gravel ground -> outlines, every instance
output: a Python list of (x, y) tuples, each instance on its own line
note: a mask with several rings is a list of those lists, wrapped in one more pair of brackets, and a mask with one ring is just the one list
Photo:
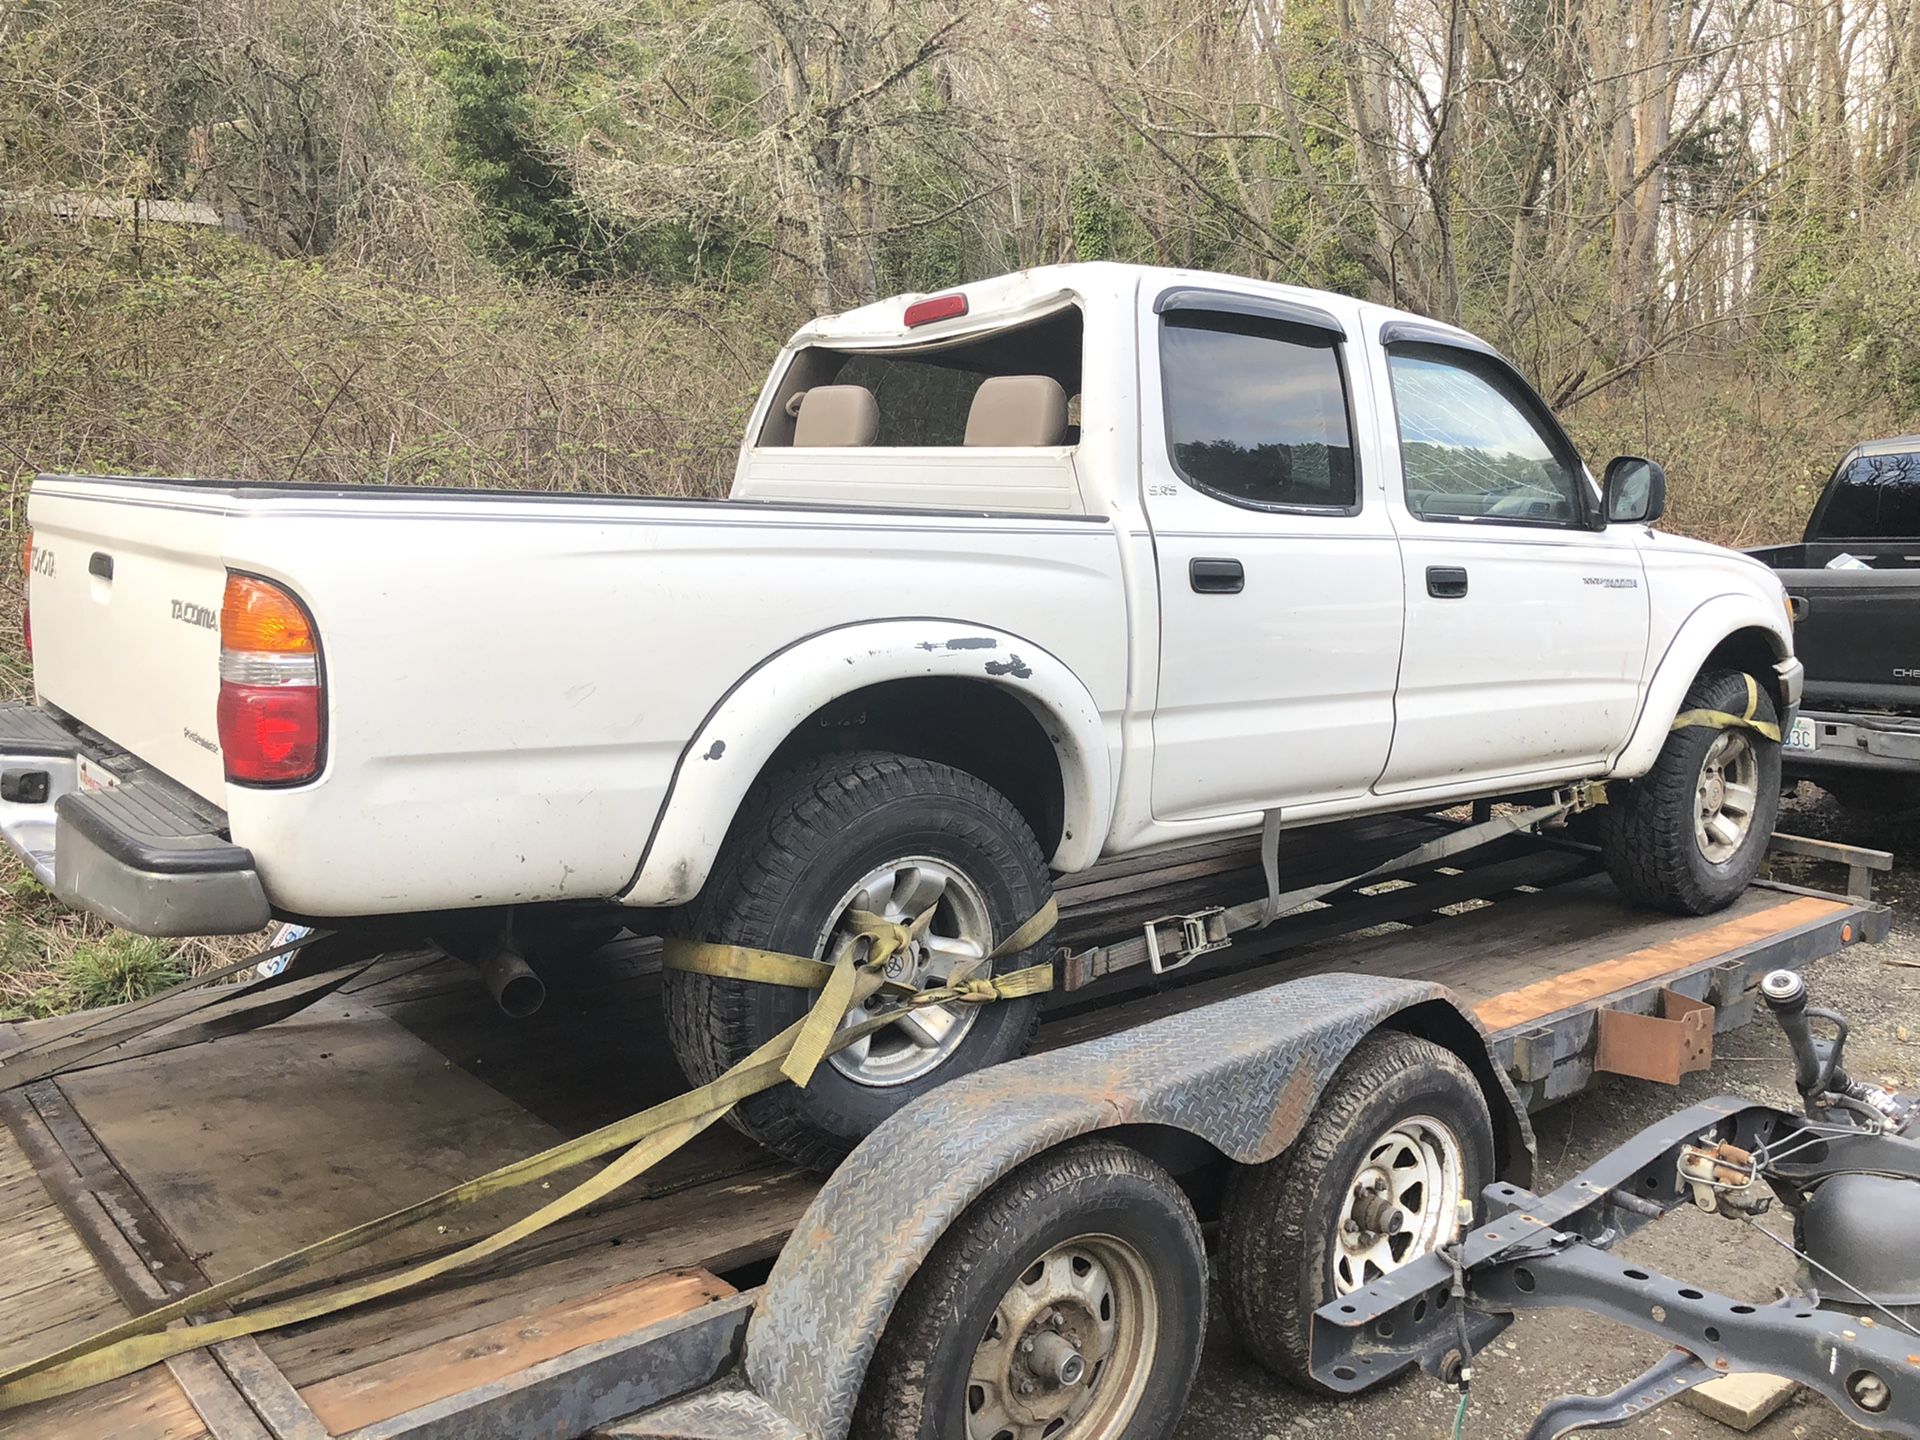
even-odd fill
[[(1920, 829), (1920, 815), (1869, 818), (1841, 811), (1813, 786), (1803, 784), (1781, 818), (1784, 830), (1891, 850), (1897, 856), (1893, 874), (1876, 877), (1876, 896), (1894, 907), (1893, 933), (1885, 945), (1855, 947), (1809, 971), (1817, 1002), (1843, 1011), (1852, 1022), (1849, 1069), (1911, 1091), (1920, 1088)], [(1177, 1440), (1301, 1440), (1308, 1435), (1376, 1440), (1442, 1440), (1451, 1433), (1455, 1394), (1419, 1374), (1369, 1396), (1335, 1405), (1307, 1400), (1275, 1382), (1244, 1355), (1216, 1306), (1203, 1367)], [(1548, 1312), (1513, 1325), (1479, 1362), (1464, 1434), (1476, 1440), (1521, 1440), (1539, 1406), (1564, 1393), (1610, 1391), (1660, 1357), (1663, 1346), (1618, 1326), (1574, 1312)], [(1742, 1031), (1720, 1037), (1715, 1068), (1675, 1089), (1627, 1080), (1609, 1080), (1536, 1118), (1544, 1190), (1560, 1183), (1663, 1115), (1716, 1093), (1737, 1092), (1792, 1108), (1791, 1061), (1780, 1031), (1764, 1017)], [(1793, 1272), (1792, 1258), (1743, 1226), (1686, 1210), (1633, 1236), (1619, 1252), (1744, 1301), (1770, 1301)], [(1756, 1440), (1838, 1440), (1863, 1434), (1817, 1396), (1802, 1395), (1752, 1432)], [(1640, 1439), (1727, 1440), (1737, 1432), (1675, 1402), (1614, 1433)], [(1787, 876), (1799, 883), (1839, 884), (1829, 870)]]

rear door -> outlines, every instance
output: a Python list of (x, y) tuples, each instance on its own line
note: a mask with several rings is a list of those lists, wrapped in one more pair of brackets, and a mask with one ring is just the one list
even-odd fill
[(224, 772), (217, 739), (219, 619), (226, 575), (221, 546), (225, 522), (221, 492), (196, 487), (45, 476), (35, 483), (28, 507), (33, 536), (30, 596), (35, 687), (39, 696), (202, 796), (223, 804)]
[(1392, 751), (1377, 788), (1384, 794), (1546, 772), (1601, 768), (1628, 736), (1637, 711), (1650, 622), (1647, 589), (1637, 541), (1645, 527), (1590, 528), (1599, 499), (1568, 439), (1530, 387), (1499, 356), (1452, 340), (1449, 333), (1388, 321), (1376, 359), (1376, 388), (1391, 399), (1387, 428), (1398, 442), (1389, 496), (1404, 563), (1407, 605)]
[(1355, 405), (1347, 331), (1335, 315), (1305, 306), (1187, 288), (1145, 297), (1142, 324), (1142, 464), (1144, 500), (1157, 556), (1161, 627), (1152, 780), (1152, 810), (1158, 819), (1194, 818), (1364, 796), (1385, 764), (1393, 731), (1393, 694), (1402, 627), (1402, 580), (1398, 551), (1365, 444), (1356, 445)]

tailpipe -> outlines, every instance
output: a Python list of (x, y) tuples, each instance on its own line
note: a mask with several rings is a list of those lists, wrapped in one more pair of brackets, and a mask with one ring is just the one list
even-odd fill
[(514, 1019), (527, 1019), (540, 1009), (546, 997), (546, 986), (511, 940), (503, 937), (479, 966), (480, 975), (501, 1012)]
[(483, 982), (500, 1010), (510, 1018), (524, 1019), (536, 1014), (546, 999), (546, 987), (509, 933), (503, 931), (496, 937), (482, 940), (471, 936), (436, 941), (443, 951), (470, 967)]

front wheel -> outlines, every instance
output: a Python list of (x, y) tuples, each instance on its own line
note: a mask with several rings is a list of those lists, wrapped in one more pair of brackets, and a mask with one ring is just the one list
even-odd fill
[[(1611, 786), (1603, 814), (1602, 849), (1610, 872), (1619, 888), (1633, 901), (1677, 914), (1702, 915), (1724, 908), (1746, 889), (1758, 872), (1777, 818), (1781, 780), (1780, 744), (1745, 724), (1730, 724), (1723, 728), (1703, 724), (1672, 730), (1648, 774), (1626, 786)], [(1688, 692), (1681, 710), (1742, 717), (1752, 705), (1752, 718), (1773, 727), (1778, 718), (1771, 697), (1748, 674), (1733, 670), (1702, 671)]]
[[(1031, 830), (1009, 800), (977, 777), (945, 765), (889, 753), (825, 756), (776, 773), (757, 787), (731, 833), (688, 927), (693, 938), (826, 960), (861, 942), (848, 927), (850, 911), (863, 911), (901, 922), (933, 911), (923, 936), (887, 963), (889, 981), (922, 989), (940, 986), (958, 967), (970, 968), (1046, 904), (1051, 889), (1047, 866)], [(1020, 1055), (1037, 1021), (1037, 998), (923, 1007), (828, 1057), (805, 1088), (784, 1084), (744, 1100), (729, 1116), (738, 1127), (781, 1155), (812, 1168), (829, 1168), (890, 1114), (940, 1083)], [(708, 1083), (805, 1015), (819, 992), (670, 970), (664, 978), (669, 1036), (684, 1070), (695, 1085)], [(995, 963), (1002, 973), (1036, 962), (1041, 946)]]
[(1206, 1260), (1201, 1230), (1191, 1205), (1168, 1172), (1127, 1147), (1095, 1139), (1029, 1160), (989, 1191), (943, 1236), (901, 1296), (869, 1368), (853, 1432), (877, 1440), (1157, 1440), (1171, 1433), (1186, 1402), (1204, 1341), (1207, 1300)]

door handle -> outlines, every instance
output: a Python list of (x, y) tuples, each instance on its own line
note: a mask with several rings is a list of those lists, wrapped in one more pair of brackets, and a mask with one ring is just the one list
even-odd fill
[(1193, 557), (1189, 563), (1189, 576), (1191, 589), (1198, 593), (1238, 594), (1244, 589), (1245, 578), (1242, 563), (1236, 559), (1220, 557)]
[(1464, 567), (1431, 566), (1426, 569), (1427, 593), (1434, 598), (1464, 598), (1468, 592), (1468, 573)]

